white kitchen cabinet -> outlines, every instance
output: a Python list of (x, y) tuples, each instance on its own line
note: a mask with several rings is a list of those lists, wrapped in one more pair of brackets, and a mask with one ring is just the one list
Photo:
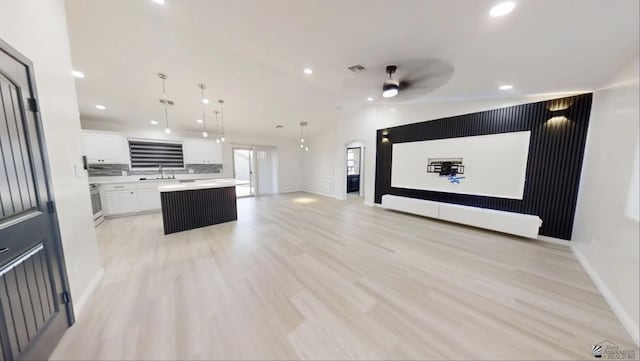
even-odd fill
[(185, 139), (183, 143), (183, 155), (185, 164), (222, 164), (222, 145), (213, 140), (197, 139)]
[(102, 193), (104, 208), (105, 215), (117, 215), (137, 212), (137, 204), (136, 195), (134, 190), (116, 190), (104, 192)]
[(160, 210), (161, 206), (160, 193), (158, 189), (160, 185), (176, 184), (179, 181), (168, 181), (156, 181), (134, 182), (111, 184), (106, 184), (101, 186), (101, 196), (103, 207), (104, 216), (113, 216), (155, 211)]
[(137, 209), (139, 212), (156, 210), (161, 209), (160, 192), (156, 189), (142, 189), (136, 191)]
[(93, 132), (85, 131), (82, 133), (84, 152), (87, 157), (88, 163), (93, 164), (128, 164), (129, 162), (127, 141), (122, 135), (102, 132)]

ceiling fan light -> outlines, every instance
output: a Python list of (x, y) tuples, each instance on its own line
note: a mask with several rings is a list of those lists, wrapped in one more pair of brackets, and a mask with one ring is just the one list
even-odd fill
[(216, 138), (216, 142), (219, 143), (220, 143), (220, 139), (218, 138)]
[(208, 133), (205, 131), (203, 131), (202, 134), (203, 137), (206, 138), (208, 137)]
[(226, 141), (224, 136), (223, 136), (220, 138), (221, 142), (225, 142)]
[(398, 94), (399, 88), (398, 84), (389, 82), (388, 82), (383, 85), (383, 91), (382, 96), (385, 98), (389, 98), (394, 97)]

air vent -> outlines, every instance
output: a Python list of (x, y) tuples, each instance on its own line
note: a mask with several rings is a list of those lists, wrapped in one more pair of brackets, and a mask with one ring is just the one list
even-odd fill
[(354, 65), (347, 68), (352, 72), (357, 73), (358, 73), (363, 71), (366, 70), (364, 66), (359, 64)]
[(279, 129), (284, 128), (284, 126), (282, 125), (276, 125), (276, 127), (274, 128)]

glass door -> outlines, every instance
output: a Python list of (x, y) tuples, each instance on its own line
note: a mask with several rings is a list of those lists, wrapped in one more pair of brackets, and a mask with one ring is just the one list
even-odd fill
[(234, 178), (236, 182), (236, 193), (237, 197), (250, 197), (255, 195), (255, 191), (253, 181), (253, 150), (250, 148), (233, 148)]

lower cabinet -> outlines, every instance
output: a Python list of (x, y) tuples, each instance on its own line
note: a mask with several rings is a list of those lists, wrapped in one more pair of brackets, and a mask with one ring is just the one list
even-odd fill
[(137, 190), (136, 193), (138, 211), (146, 211), (157, 210), (161, 209), (161, 201), (160, 192), (156, 189), (146, 189), (142, 190)]
[(105, 216), (110, 216), (132, 214), (142, 212), (156, 211), (161, 209), (160, 193), (157, 186), (169, 184), (176, 182), (155, 182), (153, 183), (146, 183), (138, 184), (134, 183), (118, 184), (112, 184), (106, 185), (101, 188), (101, 197), (103, 208), (103, 212)]
[(137, 208), (137, 203), (136, 198), (135, 191), (131, 190), (124, 191), (110, 191), (104, 192), (104, 201), (102, 202), (105, 206), (104, 213), (107, 213), (104, 215), (116, 215), (121, 214), (132, 213), (136, 212)]

